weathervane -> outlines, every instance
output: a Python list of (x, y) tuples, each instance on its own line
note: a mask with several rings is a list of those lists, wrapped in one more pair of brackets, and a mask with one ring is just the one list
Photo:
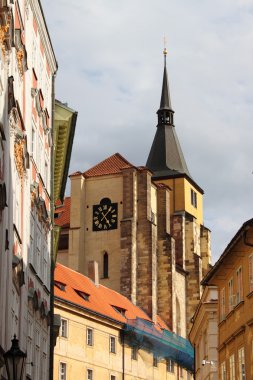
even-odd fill
[(166, 67), (166, 60), (167, 50), (166, 46), (167, 44), (167, 40), (165, 34), (164, 35), (164, 39), (163, 37), (164, 43), (164, 47), (163, 51), (164, 59), (164, 64)]

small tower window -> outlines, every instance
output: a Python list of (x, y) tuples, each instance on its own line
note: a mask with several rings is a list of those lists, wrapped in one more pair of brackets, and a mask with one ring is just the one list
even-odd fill
[(197, 207), (197, 194), (192, 188), (191, 190), (191, 201), (192, 207), (193, 205), (196, 209)]
[(109, 275), (109, 270), (108, 272), (109, 266), (108, 253), (106, 252), (104, 252), (103, 259), (103, 278), (107, 278), (109, 277), (108, 273)]

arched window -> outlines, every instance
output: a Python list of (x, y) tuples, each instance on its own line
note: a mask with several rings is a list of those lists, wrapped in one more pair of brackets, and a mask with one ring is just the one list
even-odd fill
[(103, 259), (103, 278), (107, 278), (109, 277), (108, 274), (108, 263), (109, 265), (108, 258), (108, 253), (106, 252), (104, 252)]

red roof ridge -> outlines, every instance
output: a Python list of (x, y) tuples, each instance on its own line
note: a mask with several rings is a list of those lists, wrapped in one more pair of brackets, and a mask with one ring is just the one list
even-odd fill
[(93, 177), (106, 175), (115, 174), (121, 173), (121, 170), (128, 168), (134, 168), (134, 166), (128, 161), (119, 153), (116, 153), (108, 157), (89, 169), (84, 172), (83, 171), (83, 176), (86, 177)]

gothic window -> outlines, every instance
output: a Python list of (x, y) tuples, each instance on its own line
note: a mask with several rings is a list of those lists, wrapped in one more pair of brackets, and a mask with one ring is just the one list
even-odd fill
[(179, 335), (181, 335), (181, 320), (180, 305), (177, 297), (176, 299), (176, 319), (177, 317), (176, 333)]
[(191, 190), (191, 203), (193, 207), (197, 208), (197, 194), (192, 188)]
[(108, 278), (109, 276), (109, 262), (108, 253), (106, 252), (104, 252), (103, 259), (103, 278)]

